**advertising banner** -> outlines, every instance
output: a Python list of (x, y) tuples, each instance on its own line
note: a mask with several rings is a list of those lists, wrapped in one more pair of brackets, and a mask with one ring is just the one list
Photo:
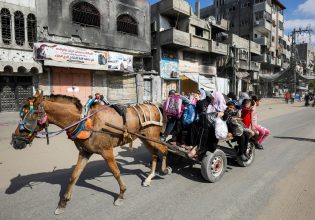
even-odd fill
[(116, 52), (104, 51), (96, 51), (88, 49), (81, 48), (62, 45), (58, 44), (48, 43), (35, 43), (33, 51), (34, 51), (34, 60), (49, 60), (64, 63), (78, 64), (90, 66), (92, 65), (96, 70), (98, 65), (101, 70), (124, 71), (133, 72), (133, 56), (120, 53)]
[(170, 78), (172, 72), (179, 72), (179, 64), (178, 60), (172, 60), (162, 59), (160, 62), (160, 67), (161, 77), (164, 78)]
[(108, 70), (118, 71), (122, 71), (133, 72), (133, 57), (132, 55), (128, 55), (116, 52), (109, 52), (108, 65)]
[(108, 57), (108, 51), (101, 52), (99, 51), (97, 52), (92, 50), (74, 47), (67, 46), (58, 44), (48, 43), (34, 43), (34, 60), (51, 60), (61, 62), (77, 63), (81, 64), (92, 65), (107, 65)]

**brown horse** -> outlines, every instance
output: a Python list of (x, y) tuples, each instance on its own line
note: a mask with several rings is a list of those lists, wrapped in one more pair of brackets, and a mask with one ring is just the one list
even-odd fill
[[(150, 174), (145, 180), (143, 186), (149, 186), (155, 174), (158, 150), (162, 153), (163, 157), (162, 164), (162, 171), (167, 172), (166, 162), (167, 150), (166, 146), (152, 140), (159, 140), (159, 136), (162, 128), (153, 121), (158, 122), (162, 119), (161, 113), (155, 105), (147, 104), (137, 105), (133, 107), (128, 107), (126, 111), (126, 123), (124, 124), (122, 116), (112, 107), (104, 107), (104, 105), (97, 104), (91, 107), (90, 114), (94, 112), (99, 111), (91, 117), (93, 124), (93, 130), (90, 137), (84, 140), (74, 138), (74, 143), (79, 151), (79, 155), (77, 163), (73, 171), (65, 193), (60, 199), (55, 214), (60, 214), (64, 212), (67, 203), (71, 198), (73, 188), (83, 170), (92, 154), (98, 154), (102, 156), (107, 163), (118, 183), (120, 188), (120, 193), (114, 203), (116, 205), (122, 205), (126, 187), (121, 177), (120, 172), (114, 157), (113, 148), (119, 146), (130, 143), (138, 137), (135, 135), (124, 135), (121, 130), (106, 126), (107, 125), (114, 125), (118, 127), (125, 128), (131, 133), (136, 134), (140, 134), (151, 139), (151, 140), (141, 138), (143, 143), (152, 154), (152, 165)], [(21, 149), (26, 147), (26, 145), (31, 143), (38, 132), (44, 129), (49, 124), (54, 124), (61, 128), (67, 128), (80, 120), (83, 106), (78, 99), (73, 97), (58, 95), (44, 96), (37, 91), (33, 98), (27, 106), (26, 104), (20, 114), (22, 121), (12, 136), (12, 144), (15, 149)], [(66, 130), (71, 134), (79, 126), (75, 125)], [(142, 124), (145, 118), (150, 118), (153, 123)], [(45, 117), (48, 119), (45, 123), (41, 122)], [(105, 129), (110, 132), (101, 132)]]

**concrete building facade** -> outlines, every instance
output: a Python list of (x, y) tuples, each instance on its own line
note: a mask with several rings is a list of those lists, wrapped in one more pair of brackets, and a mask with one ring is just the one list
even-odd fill
[(228, 45), (217, 41), (215, 36), (220, 33), (226, 31), (227, 27), (227, 22), (218, 23), (214, 25), (210, 22), (200, 18), (199, 8), (199, 4), (196, 5), (196, 13), (193, 13), (191, 6), (185, 0), (162, 0), (151, 6), (151, 18), (152, 52), (154, 62), (154, 69), (159, 72), (163, 81), (162, 95), (162, 99), (166, 98), (170, 89), (174, 89), (177, 91), (187, 93), (196, 92), (200, 88), (204, 88), (208, 90), (215, 90), (217, 86), (217, 82), (216, 78), (217, 72), (216, 63), (217, 57), (226, 56), (228, 53)]
[(112, 103), (133, 103), (147, 101), (156, 101), (158, 97), (155, 93), (151, 94), (151, 91), (155, 91), (160, 88), (159, 77), (152, 70), (150, 27), (150, 6), (146, 0), (122, 0), (112, 1), (90, 0), (36, 0), (36, 8), (38, 19), (38, 44), (35, 52), (37, 59), (41, 60), (45, 68), (44, 74), (40, 79), (40, 86), (46, 94), (55, 93), (77, 96), (84, 102), (90, 94), (101, 93)]
[[(283, 10), (285, 10), (285, 6), (278, 0), (241, 0), (237, 1), (231, 0), (214, 0), (213, 5), (210, 6), (202, 10), (203, 16), (212, 16), (216, 20), (227, 19), (229, 22), (229, 32), (257, 43), (261, 45), (261, 55), (253, 57), (252, 61), (261, 63), (260, 76), (271, 75), (283, 71), (284, 67), (288, 66), (288, 60), (283, 58), (286, 53), (285, 43), (283, 43), (284, 31), (284, 23)], [(272, 84), (262, 81), (260, 81), (261, 88), (259, 90), (260, 95), (265, 96), (272, 95)]]
[(24, 102), (25, 99), (33, 94), (34, 89), (38, 86), (38, 81), (39, 77), (42, 73), (42, 68), (41, 64), (33, 60), (33, 44), (36, 40), (36, 32), (37, 18), (35, 4), (35, 0), (30, 0), (26, 1), (20, 0), (13, 1), (7, 0), (1, 0), (0, 3), (0, 111), (17, 111)]

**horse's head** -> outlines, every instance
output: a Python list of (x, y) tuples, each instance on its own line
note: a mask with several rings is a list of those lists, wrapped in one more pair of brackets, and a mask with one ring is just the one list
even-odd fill
[(32, 97), (28, 98), (27, 102), (20, 110), (20, 117), (21, 119), (15, 131), (12, 135), (12, 139), (11, 143), (15, 149), (23, 149), (28, 145), (26, 144), (31, 144), (36, 135), (36, 133), (44, 129), (48, 124), (47, 120), (47, 116), (44, 110), (43, 103), (43, 94), (38, 92)]

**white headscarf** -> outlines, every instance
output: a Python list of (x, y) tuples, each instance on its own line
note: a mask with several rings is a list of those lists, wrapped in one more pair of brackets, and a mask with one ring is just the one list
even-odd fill
[(217, 91), (214, 91), (214, 92), (210, 94), (212, 95), (213, 99), (211, 103), (208, 107), (207, 109), (207, 113), (218, 112), (223, 112), (226, 108), (226, 102), (224, 97), (222, 93)]

